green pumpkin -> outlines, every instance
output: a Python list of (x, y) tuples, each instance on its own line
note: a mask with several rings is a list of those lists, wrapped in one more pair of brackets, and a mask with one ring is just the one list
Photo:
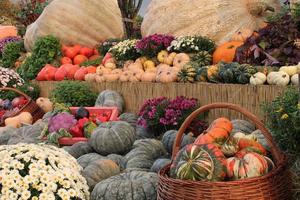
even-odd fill
[(87, 181), (88, 186), (89, 186), (91, 191), (92, 191), (96, 184), (100, 182), (102, 180), (104, 180), (112, 176), (116, 175), (120, 173), (120, 169), (118, 165), (114, 162), (112, 160), (108, 160), (102, 159), (101, 160), (97, 160), (91, 163), (82, 171), (82, 175)]
[(138, 140), (133, 144), (134, 148), (127, 154), (126, 154), (125, 158), (127, 162), (126, 167), (126, 169), (147, 169), (149, 170), (152, 166), (155, 160), (160, 157), (166, 155), (166, 151), (161, 141), (154, 139), (140, 139), (142, 140)]
[(178, 81), (181, 82), (189, 82), (193, 83), (195, 80), (196, 73), (196, 69), (189, 63), (185, 65), (184, 65), (180, 71), (179, 70), (177, 77), (178, 75)]
[(171, 160), (166, 158), (160, 158), (156, 160), (153, 164), (150, 170), (152, 172), (158, 173), (159, 171), (160, 170), (167, 165), (171, 163)]
[(184, 180), (191, 180), (196, 181), (200, 180), (217, 181), (221, 181), (225, 179), (226, 173), (226, 159), (223, 153), (218, 147), (213, 144), (197, 145), (192, 144), (187, 146), (179, 152), (176, 156), (175, 160), (171, 166), (170, 173), (171, 177)]
[(123, 113), (119, 116), (119, 120), (124, 121), (128, 123), (133, 127), (136, 129), (136, 125), (138, 118), (138, 116), (136, 114), (132, 113)]
[(256, 129), (255, 125), (249, 122), (249, 121), (237, 119), (231, 121), (233, 126), (232, 134), (239, 132), (246, 133), (244, 134), (249, 134), (256, 130)]
[(74, 157), (77, 158), (78, 158), (83, 155), (93, 152), (93, 150), (91, 146), (86, 142), (80, 142), (73, 144), (73, 145), (66, 149), (65, 150)]
[(236, 69), (235, 70), (235, 74), (237, 82), (237, 83), (242, 84), (248, 84), (250, 81), (251, 76), (255, 74), (258, 71), (252, 66), (247, 64), (243, 64), (241, 65)]
[(191, 55), (191, 62), (195, 63), (197, 65), (196, 69), (201, 67), (210, 65), (212, 62), (212, 57), (210, 53), (206, 51), (202, 51), (198, 52), (199, 53), (193, 55), (192, 57)]
[(91, 163), (97, 160), (104, 159), (105, 159), (105, 157), (100, 155), (101, 154), (93, 153), (89, 153), (84, 155), (83, 155), (78, 158), (77, 159), (78, 164), (84, 169), (85, 168)]
[(120, 155), (115, 154), (111, 154), (106, 157), (106, 158), (113, 161), (119, 166), (121, 171), (123, 171), (126, 167), (126, 161), (125, 157), (124, 157)]
[(221, 62), (219, 65), (219, 75), (222, 80), (223, 83), (236, 83), (235, 70), (233, 69), (236, 69), (239, 64), (237, 63), (225, 63)]
[(17, 129), (12, 127), (6, 126), (8, 127), (0, 127), (0, 145), (6, 145), (9, 140), (14, 133)]
[(202, 67), (201, 67), (196, 70), (196, 75), (195, 80), (201, 82), (208, 82), (207, 73), (208, 67), (206, 66)]
[(158, 176), (156, 173), (152, 173), (140, 171), (131, 171), (133, 172), (128, 172), (117, 175), (109, 178), (98, 183), (95, 187), (91, 194), (91, 200), (132, 200), (157, 200), (157, 192)]
[(98, 153), (101, 155), (118, 154), (122, 155), (128, 152), (131, 148), (135, 140), (136, 136), (134, 129), (131, 125), (126, 122), (122, 121), (115, 121), (111, 122), (108, 122), (100, 124), (93, 132), (89, 141), (90, 146)]
[(124, 107), (124, 100), (122, 96), (118, 92), (110, 90), (103, 90), (98, 96), (95, 105), (95, 107), (117, 107), (120, 114), (121, 112), (122, 114)]
[[(172, 154), (173, 146), (177, 134), (177, 130), (170, 130), (166, 132), (165, 132), (162, 139), (162, 142), (165, 148), (169, 154)], [(189, 135), (184, 135), (182, 140), (181, 143), (180, 149), (184, 147), (189, 144), (193, 143), (195, 140), (195, 138)]]

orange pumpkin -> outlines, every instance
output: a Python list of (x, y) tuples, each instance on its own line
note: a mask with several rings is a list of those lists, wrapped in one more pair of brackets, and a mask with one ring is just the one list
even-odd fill
[(0, 39), (3, 39), (7, 37), (13, 36), (17, 36), (17, 31), (16, 27), (12, 26), (0, 26)]
[(138, 70), (142, 70), (143, 72), (143, 65), (140, 63), (136, 62), (132, 64), (131, 63), (128, 67), (128, 70), (133, 71), (131, 72)]
[(85, 81), (90, 82), (94, 82), (96, 78), (97, 75), (94, 73), (88, 73), (90, 74), (86, 74), (85, 77)]
[(132, 73), (129, 79), (130, 82), (140, 82), (141, 80), (142, 74), (145, 72), (139, 71), (138, 70), (133, 72)]
[(78, 55), (74, 57), (73, 61), (75, 65), (77, 64), (78, 65), (88, 60), (89, 59), (85, 56), (83, 55)]
[(122, 72), (122, 74), (120, 76), (119, 80), (122, 82), (128, 82), (132, 74), (132, 72), (130, 71), (126, 71)]
[(239, 149), (243, 150), (244, 149), (248, 148), (248, 147), (256, 149), (257, 151), (264, 155), (268, 154), (267, 153), (266, 149), (258, 142), (255, 141), (250, 139), (244, 138), (239, 138), (238, 143)]
[(86, 68), (84, 67), (82, 67), (78, 70), (77, 70), (74, 76), (74, 78), (75, 80), (84, 81), (85, 75), (89, 73), (88, 72)]
[(146, 72), (142, 74), (141, 79), (142, 82), (155, 82), (156, 78), (156, 73), (150, 72)]
[(101, 83), (106, 81), (105, 77), (102, 75), (97, 75), (95, 76), (95, 80), (97, 83)]
[(124, 71), (125, 70), (129, 70), (129, 66), (135, 62), (133, 60), (129, 60), (125, 62), (123, 66)]
[(173, 73), (172, 70), (166, 70), (168, 71), (164, 71), (160, 74), (159, 78), (159, 82), (164, 83), (176, 82), (177, 80), (177, 74)]
[(201, 145), (205, 144), (209, 144), (214, 143), (214, 139), (215, 140), (211, 135), (207, 134), (202, 134), (198, 136), (194, 142), (194, 144)]
[(253, 34), (253, 30), (247, 29), (242, 29), (238, 31), (232, 36), (231, 41), (236, 41), (245, 42), (247, 38), (248, 38)]
[(181, 53), (177, 54), (174, 58), (173, 62), (173, 66), (181, 69), (183, 66), (189, 62), (190, 62), (190, 58), (188, 54), (184, 53)]
[(60, 61), (62, 65), (67, 64), (72, 64), (73, 62), (71, 61), (73, 60), (67, 57), (62, 57)]
[(96, 73), (96, 70), (97, 68), (93, 66), (90, 66), (86, 67), (86, 68), (89, 74), (90, 72), (91, 74)]
[(210, 128), (207, 130), (210, 130), (212, 128), (220, 128), (225, 129), (228, 133), (228, 134), (232, 131), (233, 127), (233, 125), (230, 120), (224, 117), (220, 118), (219, 118), (213, 121), (211, 124)]
[(232, 62), (234, 59), (237, 48), (243, 45), (244, 43), (240, 41), (230, 41), (232, 42), (227, 42), (222, 45), (218, 47), (217, 48), (213, 54), (213, 63), (216, 64), (222, 61), (228, 63)]

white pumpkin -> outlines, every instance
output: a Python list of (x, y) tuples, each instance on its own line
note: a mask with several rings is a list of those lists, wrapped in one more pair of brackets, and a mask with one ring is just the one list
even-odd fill
[(252, 134), (253, 133), (249, 134), (247, 134), (240, 132), (235, 133), (232, 137), (235, 139), (238, 139), (243, 138), (252, 140), (257, 141), (257, 139), (256, 135)]
[(34, 23), (27, 27), (27, 30), (25, 36), (25, 45), (27, 50), (31, 50), (37, 38), (46, 35), (52, 35), (58, 37), (63, 44), (79, 44), (85, 46), (93, 47), (103, 41), (110, 38), (121, 38), (124, 34), (121, 12), (118, 5), (117, 0), (53, 0), (46, 8), (38, 19)]
[(157, 33), (170, 34), (177, 36), (200, 35), (209, 37), (219, 44), (229, 41), (237, 31), (245, 29), (256, 30), (264, 25), (265, 17), (271, 12), (268, 12), (268, 8), (273, 7), (276, 11), (281, 8), (279, 0), (152, 0), (146, 12), (142, 25), (142, 35), (146, 36)]
[(291, 79), (291, 83), (294, 85), (299, 85), (299, 74), (296, 74), (292, 76)]
[(250, 84), (253, 85), (262, 85), (266, 82), (267, 78), (265, 74), (260, 72), (257, 72), (257, 73), (252, 76), (251, 76), (250, 80)]
[(272, 72), (268, 74), (267, 78), (267, 82), (271, 85), (275, 85), (284, 86), (288, 85), (290, 81), (290, 77), (286, 72), (280, 71), (278, 72)]
[(285, 72), (290, 76), (292, 76), (298, 73), (298, 66), (284, 66), (280, 68), (279, 71), (281, 71)]

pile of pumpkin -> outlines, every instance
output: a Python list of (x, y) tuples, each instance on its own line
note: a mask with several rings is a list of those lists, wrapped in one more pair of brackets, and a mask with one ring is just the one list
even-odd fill
[(275, 166), (272, 160), (268, 156), (267, 158), (268, 153), (264, 146), (259, 142), (255, 134), (246, 134), (242, 132), (237, 132), (233, 131), (233, 123), (226, 118), (219, 118), (214, 121), (206, 131), (206, 132), (197, 137), (194, 143), (185, 147), (178, 152), (174, 161), (171, 166), (170, 173), (170, 177), (186, 180), (194, 180), (225, 181), (236, 180), (261, 176), (271, 171)]
[(96, 73), (96, 67), (92, 65), (100, 64), (101, 59), (97, 50), (95, 49), (80, 46), (80, 45), (69, 46), (63, 45), (62, 48), (63, 57), (60, 60), (60, 67), (56, 67), (50, 64), (46, 64), (37, 75), (36, 80), (41, 81), (53, 81), (74, 80), (78, 80), (83, 81), (86, 74), (91, 73)]

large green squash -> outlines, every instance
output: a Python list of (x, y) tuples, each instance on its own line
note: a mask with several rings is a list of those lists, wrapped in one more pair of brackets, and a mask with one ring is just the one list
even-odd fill
[(98, 153), (102, 155), (117, 154), (122, 154), (120, 155), (127, 153), (131, 148), (135, 140), (136, 135), (134, 129), (131, 125), (126, 122), (122, 121), (116, 121), (112, 122), (108, 122), (100, 124), (99, 127), (94, 130), (90, 139), (89, 138), (89, 143), (92, 148)]
[(119, 120), (127, 122), (133, 127), (136, 129), (136, 125), (138, 118), (138, 116), (136, 114), (132, 113), (124, 113), (119, 116)]
[[(176, 137), (177, 131), (178, 130), (170, 130), (166, 132), (165, 132), (162, 139), (162, 142), (166, 150), (171, 154), (172, 152), (174, 142)], [(182, 148), (189, 144), (193, 143), (195, 140), (195, 138), (189, 135), (184, 135), (182, 140), (180, 148)]]
[(90, 153), (94, 152), (93, 151), (92, 147), (87, 143), (89, 142), (80, 142), (73, 144), (71, 147), (66, 149), (67, 152), (73, 156), (73, 157), (78, 158), (83, 155)]
[(38, 122), (33, 125), (24, 126), (16, 130), (11, 136), (7, 144), (10, 145), (21, 143), (38, 143), (42, 142), (39, 137), (44, 128), (46, 124), (42, 122)]
[(171, 160), (166, 158), (160, 158), (156, 160), (153, 164), (150, 170), (152, 172), (158, 173), (160, 169), (161, 169), (167, 165), (171, 163)]
[(256, 130), (256, 128), (254, 124), (250, 123), (251, 122), (244, 120), (236, 119), (231, 121), (233, 125), (233, 129), (232, 132), (233, 134), (237, 132), (241, 132), (247, 134), (249, 134)]
[(98, 96), (95, 105), (95, 107), (117, 107), (119, 111), (119, 113), (122, 113), (124, 108), (124, 100), (122, 96), (117, 92), (112, 90), (103, 90)]
[(91, 163), (82, 171), (82, 175), (84, 176), (87, 181), (88, 185), (90, 188), (90, 190), (94, 190), (93, 189), (97, 183), (98, 183), (102, 180), (106, 179), (112, 176), (116, 175), (120, 173), (120, 169), (118, 165), (114, 162), (110, 160), (104, 160), (100, 159), (102, 160), (97, 160)]
[(90, 153), (83, 155), (78, 158), (77, 159), (78, 164), (84, 169), (85, 168), (91, 163), (97, 160), (104, 159), (105, 159), (105, 157), (100, 155), (96, 153)]
[(141, 126), (137, 125), (136, 127), (136, 131), (137, 139), (144, 139), (151, 138), (155, 138), (155, 133), (152, 131)]
[(156, 159), (166, 154), (166, 150), (165, 150), (161, 141), (154, 139), (141, 139), (143, 140), (138, 140), (134, 143), (134, 147), (127, 155), (126, 153), (125, 159), (127, 160), (126, 169), (135, 168), (146, 169), (150, 169)]
[(111, 154), (109, 155), (105, 158), (113, 161), (119, 166), (121, 171), (123, 171), (126, 167), (126, 161), (125, 157), (124, 157), (120, 155), (115, 154)]
[(16, 130), (16, 128), (10, 127), (0, 127), (0, 145), (6, 145), (9, 140)]
[(157, 190), (158, 176), (156, 173), (152, 173), (139, 171), (133, 171), (131, 172), (123, 173), (109, 178), (105, 180), (98, 183), (92, 192), (91, 196), (91, 200), (157, 200)]
[(226, 175), (226, 159), (221, 150), (217, 146), (213, 144), (197, 145), (192, 144), (187, 146), (179, 152), (176, 156), (175, 160), (171, 166), (170, 173), (171, 177), (180, 179), (185, 180), (192, 180), (196, 181), (200, 180), (219, 181), (223, 181)]

